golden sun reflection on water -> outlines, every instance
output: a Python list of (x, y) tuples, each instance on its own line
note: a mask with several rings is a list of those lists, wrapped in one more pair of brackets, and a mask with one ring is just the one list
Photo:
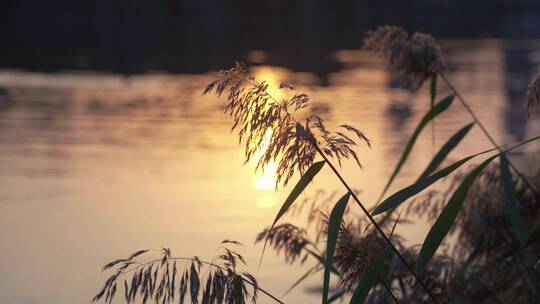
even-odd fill
[[(274, 189), (277, 179), (276, 170), (277, 172), (277, 166), (275, 161), (271, 161), (264, 167), (264, 171), (260, 171), (256, 173), (254, 180), (254, 185), (255, 189), (262, 190), (270, 190)], [(265, 135), (264, 145), (260, 151), (255, 155), (254, 160), (254, 165), (258, 162), (262, 156), (264, 151), (269, 147), (270, 139), (272, 134), (272, 130), (268, 129)]]
[[(274, 191), (277, 179), (277, 165), (275, 161), (271, 161), (260, 171), (255, 174), (253, 184), (254, 188), (261, 192), (256, 201), (256, 206), (260, 208), (268, 208), (272, 207), (277, 203)], [(270, 67), (258, 67), (253, 70), (253, 72), (257, 81), (265, 81), (268, 85), (268, 91), (275, 99), (279, 100), (284, 97), (282, 93), (279, 89), (279, 85), (283, 80), (283, 72), (278, 69)], [(261, 149), (255, 156), (251, 164), (253, 167), (258, 162), (269, 145), (272, 134), (272, 129), (269, 128), (266, 133), (264, 143)]]

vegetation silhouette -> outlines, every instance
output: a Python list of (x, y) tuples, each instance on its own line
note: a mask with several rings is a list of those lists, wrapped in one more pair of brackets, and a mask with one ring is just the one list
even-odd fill
[[(271, 162), (278, 162), (276, 188), (288, 184), (297, 173), (301, 176), (270, 226), (257, 235), (256, 242), (264, 243), (263, 255), (267, 246), (277, 252), (288, 264), (314, 262), (313, 266), (294, 283), (287, 293), (313, 274), (323, 272), (322, 304), (348, 299), (349, 303), (480, 303), (536, 302), (540, 280), (537, 254), (540, 244), (540, 198), (537, 188), (540, 183), (539, 175), (526, 177), (509, 159), (510, 152), (529, 143), (539, 140), (540, 135), (511, 145), (499, 145), (446, 75), (446, 67), (442, 51), (432, 36), (422, 33), (409, 34), (398, 27), (382, 26), (368, 33), (363, 47), (378, 54), (386, 62), (391, 73), (415, 91), (430, 79), (430, 108), (410, 138), (374, 209), (369, 211), (361, 200), (359, 191), (354, 190), (338, 170), (352, 158), (361, 169), (361, 159), (354, 149), (358, 143), (370, 144), (365, 134), (349, 124), (329, 129), (322, 118), (307, 112), (310, 100), (306, 94), (297, 92), (291, 84), (283, 83), (278, 87), (289, 96), (279, 100), (271, 94), (267, 83), (257, 81), (242, 63), (220, 72), (218, 78), (206, 87), (204, 94), (214, 94), (227, 98), (225, 114), (231, 117), (240, 142), (244, 146), (246, 162), (255, 158), (257, 170), (262, 170)], [(257, 302), (257, 290), (279, 303), (284, 302), (260, 287), (254, 277), (237, 269), (245, 264), (241, 255), (229, 248), (240, 244), (233, 241), (224, 241), (217, 261), (204, 262), (196, 258), (174, 258), (168, 249), (163, 249), (161, 258), (144, 262), (138, 261), (148, 250), (137, 251), (128, 258), (115, 260), (105, 266), (112, 274), (94, 300), (112, 301), (115, 295), (117, 283), (124, 279), (125, 300), (131, 302), (137, 298), (170, 304), (177, 294), (181, 304), (189, 293), (191, 303), (236, 303)], [(442, 146), (416, 181), (390, 195), (386, 194), (414, 148), (417, 136), (441, 114), (453, 106), (457, 99), (474, 121), (462, 127)], [(494, 147), (452, 162), (446, 160), (474, 126), (478, 126)], [(403, 238), (395, 231), (397, 226), (414, 217), (425, 216), (432, 226), (421, 246), (407, 246)], [(300, 196), (326, 165), (346, 189), (344, 194), (325, 194), (322, 189), (314, 196), (299, 200)], [(308, 206), (307, 227), (280, 222), (286, 214), (294, 216)], [(538, 103), (538, 76), (529, 87), (529, 109)], [(438, 88), (438, 78), (453, 92), (436, 103)], [(489, 155), (480, 164), (464, 169), (464, 165), (473, 159)], [(433, 186), (455, 172), (443, 191)], [(339, 279), (338, 288), (331, 293), (330, 284), (331, 274)], [(351, 198), (365, 215), (359, 217), (348, 203)], [(176, 261), (189, 261), (182, 274), (177, 271)], [(206, 276), (201, 276), (200, 269), (204, 264), (211, 269)], [(455, 241), (441, 246), (449, 236), (456, 236)], [(312, 224), (315, 228), (315, 235), (310, 235), (308, 228)]]

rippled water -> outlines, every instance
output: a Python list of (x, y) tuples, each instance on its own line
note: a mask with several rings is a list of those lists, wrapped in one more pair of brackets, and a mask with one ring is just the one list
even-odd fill
[[(289, 188), (274, 193), (272, 172), (254, 175), (252, 165), (243, 166), (243, 153), (222, 114), (223, 101), (201, 96), (202, 89), (212, 78), (212, 74), (190, 75), (147, 74), (127, 77), (113, 74), (69, 72), (46, 74), (3, 69), (0, 73), (0, 227), (0, 303), (87, 303), (101, 285), (104, 277), (99, 271), (102, 264), (114, 258), (125, 256), (138, 249), (168, 247), (178, 256), (200, 256), (209, 260), (218, 242), (224, 239), (236, 239), (246, 244), (241, 250), (246, 256), (252, 272), (256, 273), (261, 246), (252, 244), (256, 233), (270, 224)], [(379, 194), (410, 134), (429, 106), (426, 88), (415, 94), (396, 87), (387, 73), (374, 58), (356, 50), (345, 50), (329, 55), (345, 67), (323, 79), (315, 75), (291, 71), (281, 67), (259, 66), (253, 70), (257, 78), (275, 84), (289, 79), (311, 95), (314, 109), (332, 124), (347, 122), (361, 128), (373, 142), (373, 148), (360, 147), (358, 152), (366, 168), (362, 171), (350, 163), (343, 164), (344, 175), (355, 188), (361, 189), (363, 201), (373, 202)], [(526, 118), (523, 111), (525, 88), (540, 62), (540, 44), (535, 41), (482, 40), (478, 41), (446, 41), (445, 46), (452, 71), (450, 77), (500, 143), (508, 143), (539, 135), (538, 117)], [(269, 253), (257, 275), (263, 286), (279, 295), (301, 274), (302, 267), (286, 265)], [(420, 138), (394, 189), (413, 181), (433, 154), (430, 132), (426, 131)], [(472, 120), (456, 102), (436, 123), (436, 146), (440, 145), (458, 128)], [(454, 154), (453, 158), (491, 147), (476, 127)], [(316, 288), (320, 278), (316, 277), (284, 299), (289, 303), (306, 303), (319, 297), (305, 290)], [(310, 189), (343, 190), (330, 173), (324, 169)], [(427, 231), (423, 225), (400, 227), (411, 243), (422, 241)], [(519, 166), (528, 169), (536, 166), (537, 157), (513, 156)], [(520, 151), (537, 151), (539, 146), (531, 145)], [(440, 96), (449, 91), (441, 85)]]

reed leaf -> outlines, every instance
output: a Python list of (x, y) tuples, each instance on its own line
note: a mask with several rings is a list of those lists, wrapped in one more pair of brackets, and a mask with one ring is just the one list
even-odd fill
[(460, 210), (470, 188), (476, 179), (487, 165), (494, 159), (502, 154), (510, 151), (518, 147), (536, 140), (540, 139), (540, 136), (536, 136), (513, 146), (498, 154), (491, 156), (479, 165), (467, 175), (450, 199), (447, 205), (443, 210), (430, 230), (423, 244), (416, 264), (415, 271), (420, 272), (435, 253), (452, 226)]
[(311, 165), (307, 171), (301, 177), (283, 204), (275, 218), (272, 227), (276, 224), (279, 220), (287, 211), (305, 189), (308, 185), (323, 167), (326, 161), (320, 161)]
[[(308, 169), (301, 177), (283, 204), (275, 218), (270, 229), (274, 227), (279, 220), (288, 210), (313, 179), (323, 167), (326, 161), (318, 161), (320, 162), (313, 163)], [(260, 267), (264, 255), (268, 240), (265, 240), (259, 263)]]
[(469, 173), (453, 194), (448, 203), (439, 216), (427, 235), (420, 251), (418, 259), (415, 266), (415, 271), (418, 273), (422, 271), (425, 266), (434, 254), (453, 225), (455, 220), (472, 185), (476, 179), (489, 163), (499, 155), (495, 155), (488, 158)]
[(500, 161), (501, 177), (502, 179), (505, 197), (507, 207), (510, 213), (510, 219), (514, 229), (517, 238), (521, 245), (525, 245), (526, 241), (526, 237), (525, 230), (522, 218), (520, 213), (513, 180), (512, 179), (512, 175), (509, 168), (509, 162), (504, 152), (500, 157)]
[[(417, 194), (442, 178), (448, 175), (457, 169), (471, 159), (477, 156), (496, 150), (496, 148), (492, 148), (466, 157), (444, 168), (429, 176), (423, 178), (409, 186), (403, 188), (392, 195), (379, 204), (372, 213), (372, 215), (377, 215), (395, 208), (404, 202), (409, 198)], [(540, 139), (540, 135), (521, 142), (510, 147), (502, 152), (509, 152), (521, 146), (536, 140)], [(494, 156), (496, 157), (500, 155), (500, 153)]]
[(345, 289), (338, 291), (329, 297), (328, 302), (328, 303), (332, 303), (340, 299), (346, 294), (347, 294), (347, 290), (343, 290)]
[(370, 263), (360, 277), (359, 282), (353, 294), (349, 303), (352, 304), (360, 304), (364, 303), (368, 295), (374, 284), (379, 277), (385, 265), (386, 259), (387, 261), (389, 250), (384, 250), (379, 252), (375, 258), (372, 263)]
[(452, 104), (455, 95), (450, 95), (445, 98), (441, 101), (432, 107), (432, 108), (422, 119), (409, 139), (403, 153), (386, 185), (383, 190), (378, 200), (381, 201), (384, 196), (394, 180), (400, 171), (403, 165), (406, 161), (419, 135), (423, 129), (430, 121), (443, 112)]
[(481, 154), (487, 153), (494, 150), (494, 149), (483, 151), (483, 152), (466, 157), (450, 165), (431, 175), (421, 179), (413, 184), (398, 191), (389, 197), (379, 204), (372, 213), (372, 215), (377, 215), (388, 211), (394, 209), (413, 196), (419, 193), (439, 180), (455, 171), (464, 164), (471, 159)]
[(326, 258), (325, 263), (323, 287), (323, 296), (322, 303), (325, 304), (329, 303), (328, 300), (330, 273), (332, 271), (334, 254), (341, 225), (343, 216), (348, 202), (350, 197), (350, 192), (341, 197), (336, 204), (333, 209), (330, 215), (328, 223), (327, 248)]
[(417, 181), (423, 178), (428, 176), (434, 172), (446, 158), (449, 154), (461, 141), (468, 133), (472, 127), (473, 127), (474, 123), (470, 123), (462, 128), (453, 135), (442, 147), (433, 158), (429, 164), (420, 176)]

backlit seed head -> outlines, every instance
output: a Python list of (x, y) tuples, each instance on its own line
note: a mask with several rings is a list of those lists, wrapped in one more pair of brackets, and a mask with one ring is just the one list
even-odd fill
[[(286, 185), (295, 172), (303, 173), (312, 165), (318, 152), (317, 147), (328, 157), (337, 159), (340, 164), (343, 159), (354, 158), (360, 167), (360, 162), (356, 153), (353, 148), (357, 143), (352, 137), (369, 144), (369, 140), (362, 132), (350, 125), (343, 125), (339, 127), (343, 131), (331, 131), (326, 128), (323, 119), (316, 115), (309, 115), (303, 120), (298, 120), (294, 115), (309, 105), (310, 99), (307, 94), (295, 92), (293, 85), (282, 83), (279, 88), (289, 94), (290, 97), (278, 100), (268, 92), (269, 84), (265, 82), (257, 82), (243, 64), (237, 63), (234, 68), (220, 72), (218, 79), (210, 83), (205, 89), (203, 94), (215, 93), (218, 97), (225, 93), (228, 99), (224, 112), (233, 119), (232, 129), (237, 131), (240, 143), (244, 145), (245, 151), (245, 164), (254, 158), (256, 162), (256, 170), (263, 170), (271, 162), (277, 162), (277, 184)], [(351, 133), (352, 138), (345, 133)]]
[(425, 80), (446, 69), (446, 65), (440, 47), (431, 35), (423, 33), (415, 33), (411, 35), (399, 27), (393, 26), (381, 26), (373, 30), (368, 32), (364, 42), (363, 49), (374, 52), (380, 56), (399, 80), (410, 82), (413, 90), (417, 90)]
[[(226, 246), (242, 245), (238, 242), (225, 239), (219, 246), (221, 252), (213, 262), (202, 262), (197, 257), (189, 258), (176, 258), (171, 255), (171, 250), (167, 248), (160, 249), (161, 257), (144, 260), (149, 253), (157, 250), (141, 250), (124, 259), (117, 259), (104, 266), (104, 270), (108, 270), (113, 273), (106, 281), (103, 287), (92, 300), (97, 301), (104, 299), (106, 303), (111, 303), (115, 296), (118, 282), (124, 289), (124, 298), (127, 303), (137, 302), (172, 303), (183, 303), (189, 298), (191, 304), (208, 304), (213, 303), (217, 304), (232, 303), (237, 304), (256, 303), (259, 286), (255, 277), (248, 273), (239, 271), (238, 267), (245, 264), (244, 258), (234, 250)], [(208, 271), (201, 271), (201, 267), (209, 267)]]

